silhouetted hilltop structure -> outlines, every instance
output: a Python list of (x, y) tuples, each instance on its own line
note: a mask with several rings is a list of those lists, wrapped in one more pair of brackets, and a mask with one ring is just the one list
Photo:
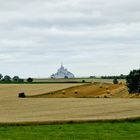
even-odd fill
[(57, 71), (57, 73), (51, 75), (51, 78), (74, 78), (75, 77), (74, 74), (73, 74), (70, 72), (65, 68), (64, 67), (62, 64), (61, 66)]

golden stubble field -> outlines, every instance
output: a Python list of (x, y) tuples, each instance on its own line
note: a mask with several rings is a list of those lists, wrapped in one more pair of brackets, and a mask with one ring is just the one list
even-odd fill
[(58, 122), (69, 121), (84, 121), (97, 120), (116, 119), (131, 118), (136, 117), (140, 117), (140, 100), (138, 99), (109, 98), (98, 98), (100, 99), (94, 98), (22, 98), (18, 98), (17, 96), (18, 92), (22, 92), (23, 91), (29, 95), (34, 95), (53, 91), (55, 90), (59, 90), (73, 86), (77, 86), (77, 84), (26, 84), (21, 85), (11, 84), (0, 85), (0, 123), (15, 123), (34, 122), (32, 123), (38, 122), (42, 123), (53, 122), (60, 121)]
[(33, 95), (40, 94), (46, 92), (50, 92), (60, 90), (62, 89), (76, 86), (80, 85), (82, 84), (75, 84), (69, 83), (71, 84), (0, 84), (0, 93), (1, 97), (0, 98), (16, 98), (18, 95), (18, 93), (22, 92), (26, 92), (24, 93), (28, 95)]
[[(98, 98), (102, 98), (106, 97), (107, 98), (111, 98), (115, 97), (121, 92), (121, 95), (118, 96), (118, 97), (122, 97), (123, 96), (120, 96), (126, 94), (124, 95), (129, 95), (127, 91), (126, 86), (123, 84), (117, 84), (101, 83), (103, 84), (97, 83), (87, 83), (89, 84), (79, 85), (81, 86), (76, 86), (61, 90), (55, 91), (57, 92), (52, 92), (40, 94), (31, 96), (31, 97), (38, 98), (94, 98), (94, 97)], [(124, 94), (122, 94), (122, 91), (123, 91)]]

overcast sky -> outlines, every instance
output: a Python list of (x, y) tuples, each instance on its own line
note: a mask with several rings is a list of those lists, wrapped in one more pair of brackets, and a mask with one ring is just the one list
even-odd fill
[(57, 70), (61, 63), (77, 76), (104, 75), (111, 75), (128, 74), (130, 70), (140, 68), (140, 0), (65, 0), (0, 0), (0, 71), (3, 75), (8, 74), (12, 76), (17, 75), (21, 77), (48, 77)]

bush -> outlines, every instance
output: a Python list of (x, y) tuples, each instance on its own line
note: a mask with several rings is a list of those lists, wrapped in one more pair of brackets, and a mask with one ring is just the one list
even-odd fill
[(27, 80), (27, 82), (31, 83), (32, 81), (33, 83), (33, 80), (30, 76)]
[(85, 83), (85, 80), (82, 80), (82, 83)]
[(127, 86), (130, 94), (131, 93), (140, 93), (140, 69), (136, 70), (129, 71), (131, 72), (127, 75), (126, 80)]
[(113, 84), (118, 84), (119, 83), (117, 79), (118, 78), (114, 78), (113, 80)]

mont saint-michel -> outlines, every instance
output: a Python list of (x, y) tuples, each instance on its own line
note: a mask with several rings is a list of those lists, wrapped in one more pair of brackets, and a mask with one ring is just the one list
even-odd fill
[(65, 68), (64, 67), (61, 63), (61, 66), (57, 71), (56, 73), (51, 75), (51, 78), (74, 78), (75, 77), (73, 73), (70, 72)]

